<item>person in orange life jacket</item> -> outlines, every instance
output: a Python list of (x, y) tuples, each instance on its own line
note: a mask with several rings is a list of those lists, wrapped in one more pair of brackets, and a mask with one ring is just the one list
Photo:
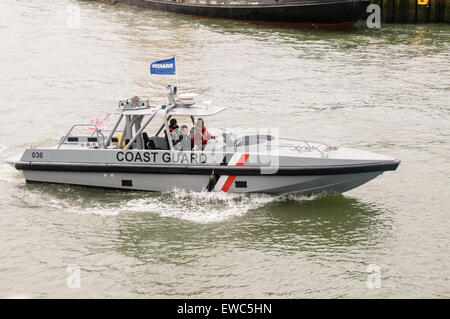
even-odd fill
[(196, 123), (195, 126), (195, 132), (193, 137), (191, 137), (194, 143), (193, 149), (192, 150), (194, 151), (198, 149), (202, 150), (205, 145), (207, 144), (208, 140), (216, 138), (208, 132), (204, 124), (204, 122), (202, 118), (198, 118)]

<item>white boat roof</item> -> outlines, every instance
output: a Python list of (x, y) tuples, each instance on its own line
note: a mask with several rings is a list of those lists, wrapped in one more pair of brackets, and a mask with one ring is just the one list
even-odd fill
[(168, 112), (168, 115), (191, 116), (212, 116), (222, 112), (226, 110), (228, 108), (222, 107), (224, 108), (209, 107), (201, 106), (193, 106), (189, 107), (176, 107), (172, 109)]
[[(222, 112), (226, 110), (226, 107), (219, 108), (215, 107), (207, 107), (198, 105), (200, 106), (182, 107), (178, 106), (172, 109), (168, 112), (168, 116), (178, 115), (181, 116), (212, 116)], [(159, 107), (151, 107), (149, 108), (143, 108), (131, 109), (123, 110), (122, 115), (150, 115), (154, 114), (158, 110), (163, 110)], [(164, 118), (164, 112), (160, 112), (159, 115)]]
[(140, 108), (126, 109), (122, 111), (122, 114), (125, 115), (149, 115), (153, 114), (158, 110), (162, 108), (158, 107), (151, 107), (149, 108)]

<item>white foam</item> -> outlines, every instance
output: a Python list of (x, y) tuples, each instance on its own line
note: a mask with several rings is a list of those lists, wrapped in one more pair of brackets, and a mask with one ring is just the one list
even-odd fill
[(170, 192), (155, 194), (153, 193), (146, 196), (140, 194), (139, 198), (129, 200), (114, 208), (103, 208), (97, 207), (89, 209), (83, 209), (82, 213), (91, 213), (105, 215), (116, 215), (122, 212), (149, 213), (153, 213), (163, 217), (175, 218), (197, 223), (208, 223), (221, 222), (236, 217), (244, 215), (250, 211), (274, 202), (289, 200), (302, 201), (315, 199), (317, 197), (309, 197), (298, 195), (287, 195), (279, 196), (264, 194), (238, 194), (219, 192), (209, 192), (205, 191), (199, 192), (188, 191), (181, 189), (175, 189)]
[(4, 162), (0, 162), (0, 181), (9, 183), (14, 181), (18, 178), (15, 175), (14, 169), (11, 166)]
[(92, 214), (104, 216), (115, 216), (119, 214), (121, 210), (116, 210), (112, 208), (92, 207), (86, 208), (78, 207), (71, 207), (66, 210), (72, 213), (81, 214)]
[[(47, 210), (53, 210), (79, 214), (95, 214), (107, 216), (111, 216), (118, 215), (121, 207), (120, 203), (113, 203), (107, 207), (103, 207), (98, 203), (92, 205), (88, 207), (86, 207), (85, 199), (76, 194), (77, 190), (74, 188), (68, 190), (68, 195), (64, 199), (55, 197), (57, 196), (49, 192), (35, 189), (22, 190), (17, 194), (13, 196), (20, 200), (26, 207), (41, 207)], [(75, 196), (71, 196), (72, 191)], [(64, 188), (68, 186), (60, 186)]]
[(7, 161), (11, 159), (11, 153), (9, 149), (6, 145), (0, 144), (0, 181), (9, 182), (7, 183), (15, 182), (19, 181), (24, 176), (14, 168), (7, 163)]
[(46, 209), (51, 208), (56, 210), (79, 214), (95, 214), (105, 216), (115, 216), (121, 213), (157, 214), (162, 217), (174, 218), (197, 223), (208, 223), (221, 222), (236, 217), (244, 215), (250, 211), (257, 209), (271, 203), (288, 200), (303, 201), (317, 198), (298, 195), (285, 195), (279, 196), (264, 194), (238, 194), (218, 192), (196, 192), (177, 189), (163, 193), (146, 193), (142, 192), (136, 193), (136, 198), (116, 200), (106, 204), (98, 202), (94, 199), (90, 199), (88, 203), (85, 198), (78, 193), (78, 188), (69, 188), (64, 199), (57, 198), (54, 194), (42, 192), (27, 192), (20, 197), (28, 205), (41, 207), (44, 202)]
[(327, 194), (320, 194), (305, 196), (307, 195), (295, 194), (286, 194), (288, 195), (283, 195), (279, 197), (280, 200), (299, 201), (297, 202), (311, 201), (316, 199)]
[(259, 194), (230, 194), (219, 192), (206, 192), (208, 191), (196, 192), (187, 191), (180, 189), (176, 189), (167, 193), (162, 193), (158, 196), (144, 197), (129, 201), (122, 210), (134, 212), (152, 212), (164, 217), (171, 217), (199, 223), (204, 223), (219, 222), (233, 217), (242, 216), (250, 210), (260, 207), (275, 200), (275, 196)]
[(4, 157), (1, 155), (3, 154), (7, 151), (8, 147), (6, 145), (0, 144), (0, 156)]

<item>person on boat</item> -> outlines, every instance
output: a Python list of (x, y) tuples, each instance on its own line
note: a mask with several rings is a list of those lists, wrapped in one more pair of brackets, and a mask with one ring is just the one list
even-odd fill
[(195, 133), (195, 127), (193, 127), (195, 126), (191, 127), (190, 132), (190, 134), (189, 134), (191, 138), (191, 150), (193, 150), (194, 146), (194, 141), (193, 137)]
[(172, 138), (174, 142), (179, 140), (179, 126), (177, 124), (177, 120), (175, 119), (171, 119), (169, 123), (169, 129), (172, 136)]
[(186, 125), (182, 125), (180, 130), (179, 139), (175, 144), (174, 146), (175, 150), (182, 151), (191, 151), (191, 138), (189, 134), (188, 128)]
[(194, 143), (192, 151), (193, 150), (202, 150), (207, 143), (210, 139), (214, 139), (215, 137), (209, 133), (205, 126), (204, 121), (202, 118), (198, 118), (195, 125), (195, 129), (194, 136), (190, 138), (192, 139)]
[[(169, 123), (169, 134), (172, 141), (173, 145), (179, 140), (179, 128), (177, 124), (177, 120), (175, 119), (171, 119)], [(165, 129), (164, 132), (165, 138), (167, 143), (169, 143), (167, 133)]]
[(169, 128), (172, 133), (172, 131), (176, 131), (180, 128), (179, 127), (177, 124), (177, 120), (173, 118), (174, 119), (171, 119), (169, 124)]
[(134, 105), (137, 106), (139, 105), (140, 98), (138, 96), (134, 96), (131, 100)]

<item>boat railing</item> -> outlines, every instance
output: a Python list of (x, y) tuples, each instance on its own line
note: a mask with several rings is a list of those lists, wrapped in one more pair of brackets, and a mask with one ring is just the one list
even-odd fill
[(95, 130), (92, 135), (95, 134), (97, 135), (97, 143), (99, 140), (99, 136), (103, 137), (102, 138), (102, 145), (105, 145), (105, 139), (104, 134), (100, 131), (96, 125), (92, 124), (75, 124), (61, 140), (58, 145), (57, 148), (58, 149), (60, 148), (62, 144), (64, 144), (74, 129), (74, 128), (79, 127), (91, 127)]

